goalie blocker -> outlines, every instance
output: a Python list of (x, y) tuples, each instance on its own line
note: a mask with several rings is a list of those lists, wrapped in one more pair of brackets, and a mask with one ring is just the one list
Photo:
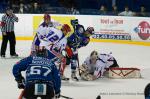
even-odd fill
[(133, 78), (141, 78), (141, 76), (140, 69), (136, 68), (111, 68), (107, 69), (107, 70), (104, 75), (109, 78), (120, 79)]

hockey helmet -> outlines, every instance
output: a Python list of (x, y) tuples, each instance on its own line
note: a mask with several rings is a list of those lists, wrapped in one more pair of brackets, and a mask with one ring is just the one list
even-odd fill
[(43, 16), (44, 20), (45, 20), (49, 19), (50, 21), (51, 17), (49, 14), (44, 14), (44, 18)]
[(64, 24), (61, 29), (64, 33), (65, 30), (66, 33), (71, 32), (71, 29), (69, 25), (68, 24)]
[(71, 20), (71, 25), (74, 26), (78, 25), (78, 19), (73, 19), (75, 20)]
[(47, 51), (44, 46), (39, 46), (36, 50), (36, 56), (43, 57), (47, 57), (48, 55)]
[(94, 34), (94, 28), (92, 27), (88, 27), (84, 33), (85, 35), (89, 37), (90, 36), (93, 34)]

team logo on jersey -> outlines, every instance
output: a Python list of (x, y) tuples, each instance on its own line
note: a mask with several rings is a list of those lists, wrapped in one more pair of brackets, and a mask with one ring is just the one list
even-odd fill
[(140, 22), (138, 26), (135, 28), (134, 29), (134, 30), (142, 40), (147, 40), (149, 38), (150, 34), (150, 24), (148, 22), (144, 21), (143, 21), (141, 22)]

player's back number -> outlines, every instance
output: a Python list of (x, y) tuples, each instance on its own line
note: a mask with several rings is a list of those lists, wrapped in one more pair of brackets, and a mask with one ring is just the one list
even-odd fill
[(51, 69), (45, 66), (32, 66), (30, 69), (30, 75), (40, 75), (47, 76), (51, 71)]

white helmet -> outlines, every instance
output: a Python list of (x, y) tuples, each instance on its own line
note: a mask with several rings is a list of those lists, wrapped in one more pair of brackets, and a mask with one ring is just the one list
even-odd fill
[(98, 57), (98, 52), (96, 51), (92, 51), (90, 57), (91, 60), (96, 60)]

